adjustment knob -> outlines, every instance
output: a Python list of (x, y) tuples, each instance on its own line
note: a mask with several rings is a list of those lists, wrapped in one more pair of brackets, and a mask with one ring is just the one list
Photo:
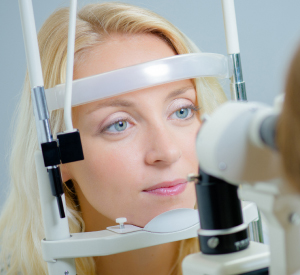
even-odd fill
[(127, 222), (127, 218), (125, 217), (121, 217), (116, 219), (116, 223), (119, 223), (120, 225), (120, 229), (124, 229), (124, 223)]

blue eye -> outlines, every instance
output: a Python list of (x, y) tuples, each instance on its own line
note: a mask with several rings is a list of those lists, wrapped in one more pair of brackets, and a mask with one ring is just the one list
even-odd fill
[(118, 121), (108, 127), (107, 126), (107, 131), (112, 132), (119, 132), (123, 131), (127, 129), (127, 123), (128, 125), (127, 121), (123, 120), (119, 120), (121, 121)]
[(175, 113), (178, 118), (182, 119), (186, 118), (190, 115), (191, 109), (189, 108), (181, 108), (181, 109), (176, 111)]

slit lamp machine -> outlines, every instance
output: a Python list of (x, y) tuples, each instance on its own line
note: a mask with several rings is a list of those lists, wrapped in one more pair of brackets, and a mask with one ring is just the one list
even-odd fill
[[(183, 275), (200, 275), (259, 274), (286, 275), (295, 274), (300, 268), (300, 237), (300, 198), (287, 188), (282, 177), (279, 154), (276, 149), (275, 138), (276, 123), (281, 110), (282, 98), (278, 98), (272, 108), (259, 103), (248, 103), (243, 79), (234, 4), (234, 0), (222, 0), (223, 12), (228, 56), (211, 53), (197, 53), (180, 55), (152, 61), (73, 81), (73, 68), (77, 1), (71, 0), (67, 61), (66, 83), (45, 90), (44, 86), (32, 5), (31, 0), (19, 0), (21, 17), (34, 111), (40, 149), (35, 154), (41, 204), (45, 234), (42, 244), (43, 258), (47, 262), (49, 275), (76, 275), (75, 258), (80, 257), (103, 256), (190, 238), (198, 237), (202, 252), (187, 256), (182, 263)], [(82, 160), (83, 156), (79, 131), (72, 128), (71, 107), (120, 94), (175, 81), (198, 77), (231, 78), (231, 101), (222, 105), (210, 117), (204, 116), (202, 125), (197, 138), (196, 145), (200, 169), (198, 175), (187, 175), (190, 181), (195, 182), (199, 210), (187, 209), (178, 209), (166, 212), (154, 218), (143, 228), (125, 224), (126, 218), (120, 218), (115, 221), (120, 225), (114, 225), (102, 231), (70, 234), (65, 211), (66, 206), (59, 166), (64, 163)], [(49, 112), (63, 107), (66, 131), (58, 134), (55, 141), (50, 128)], [(255, 228), (261, 229), (261, 224), (255, 222), (260, 218), (256, 205), (266, 218), (268, 224), (270, 245), (260, 243)], [(87, 90), (84, 94), (80, 93), (83, 87)], [(106, 87), (100, 90), (95, 87)]]

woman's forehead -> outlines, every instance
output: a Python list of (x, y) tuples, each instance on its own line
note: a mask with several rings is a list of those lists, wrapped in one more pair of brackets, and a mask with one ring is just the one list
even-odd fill
[(115, 34), (106, 38), (105, 42), (96, 46), (84, 54), (84, 59), (83, 57), (77, 66), (75, 63), (74, 79), (78, 79), (106, 72), (150, 61), (172, 56), (176, 54), (171, 47), (164, 41), (160, 38), (152, 34)]
[(80, 112), (84, 112), (85, 114), (89, 114), (96, 110), (107, 107), (134, 107), (143, 103), (159, 102), (163, 104), (179, 96), (186, 96), (194, 98), (196, 95), (195, 89), (192, 81), (187, 79), (188, 80), (183, 80), (165, 84), (136, 91), (116, 96), (110, 98), (104, 99), (89, 103), (76, 107)]

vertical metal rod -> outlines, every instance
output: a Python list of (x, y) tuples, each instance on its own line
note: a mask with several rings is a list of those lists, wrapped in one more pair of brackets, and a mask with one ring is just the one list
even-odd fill
[(234, 4), (234, 0), (222, 0), (223, 16), (225, 32), (226, 42), (227, 48), (227, 52), (231, 60), (234, 69), (234, 73), (231, 79), (231, 100), (247, 101), (247, 97), (246, 92), (245, 83), (243, 80), (242, 69), (240, 55), (240, 51), (238, 35), (235, 7)]
[(260, 243), (264, 243), (263, 235), (260, 233), (259, 228), (259, 224), (258, 226), (259, 221), (254, 221), (249, 224), (248, 233), (251, 241), (259, 242)]
[(236, 54), (231, 54), (230, 57), (231, 60), (233, 65), (233, 75), (231, 78), (231, 99), (237, 101), (247, 101), (246, 89), (244, 79), (243, 81), (243, 76), (241, 62), (240, 54), (238, 53)]
[(46, 142), (52, 141), (52, 137), (48, 119), (49, 117), (46, 101), (44, 89), (44, 84), (42, 72), (41, 62), (38, 44), (37, 35), (35, 24), (33, 8), (31, 0), (19, 0), (20, 15), (21, 19), (25, 49), (27, 62), (27, 66), (30, 80), (30, 85), (32, 93), (32, 101), (36, 123), (37, 130), (38, 134), (39, 144)]
[(260, 212), (258, 209), (258, 213), (259, 219), (256, 221), (254, 221), (249, 224), (248, 231), (249, 237), (251, 241), (259, 242), (260, 243), (264, 243), (264, 240), (262, 228), (262, 224)]
[(37, 87), (32, 88), (31, 96), (33, 108), (34, 115), (36, 123), (36, 126), (38, 134), (38, 138), (39, 144), (50, 142), (53, 140), (50, 126), (48, 109), (47, 106), (45, 92), (44, 87), (39, 86)]
[(38, 136), (39, 144), (46, 142), (52, 141), (52, 137), (48, 119), (49, 119), (44, 89), (44, 84), (39, 50), (33, 10), (32, 1), (30, 0), (19, 0), (19, 5), (23, 34), (25, 50), (26, 55), (28, 72), (30, 81), (30, 85), (32, 93), (32, 101)]

